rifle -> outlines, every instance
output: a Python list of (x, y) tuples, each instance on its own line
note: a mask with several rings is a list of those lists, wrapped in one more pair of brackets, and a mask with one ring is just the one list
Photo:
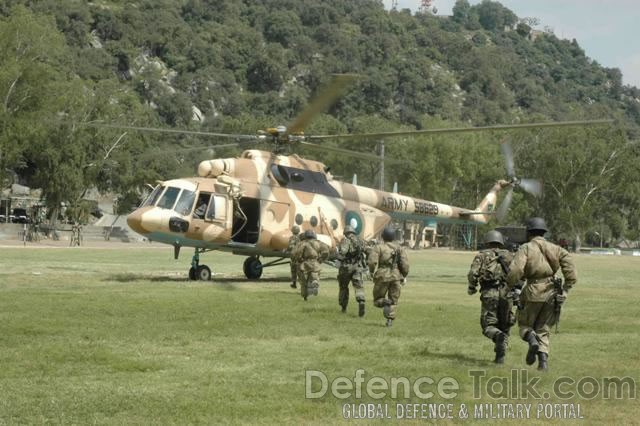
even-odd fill
[[(559, 326), (562, 304), (558, 302), (557, 298), (555, 298), (554, 303), (555, 325), (555, 330), (557, 334), (559, 331)], [(563, 279), (559, 277), (555, 276), (551, 279), (553, 284), (557, 295), (564, 295), (563, 284)]]
[[(524, 308), (523, 304), (520, 299), (520, 292), (522, 287), (522, 283), (518, 282), (507, 296), (511, 298), (514, 306), (516, 306), (517, 310), (521, 310)], [(498, 255), (497, 259), (505, 275), (508, 275), (510, 269), (505, 260), (502, 256)]]
[(506, 276), (509, 272), (509, 267), (502, 256), (498, 255), (497, 258), (497, 259), (501, 266)]

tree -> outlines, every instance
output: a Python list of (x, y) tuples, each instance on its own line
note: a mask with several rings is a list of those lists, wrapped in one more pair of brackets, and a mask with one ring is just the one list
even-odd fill
[(457, 22), (464, 24), (467, 22), (469, 14), (471, 7), (468, 0), (456, 0), (456, 1), (452, 9), (453, 19)]
[(604, 129), (579, 128), (570, 130), (562, 129), (545, 131), (545, 137), (539, 137), (524, 139), (525, 144), (518, 153), (527, 176), (544, 177), (544, 195), (537, 205), (539, 215), (545, 216), (554, 233), (570, 232), (574, 239), (583, 240), (593, 223), (598, 223), (606, 212), (623, 208), (628, 202), (619, 196), (615, 197), (610, 196), (620, 190), (617, 178), (623, 171), (629, 171), (630, 149), (622, 133)]
[(56, 100), (61, 83), (65, 80), (69, 56), (63, 36), (56, 30), (53, 20), (49, 17), (38, 16), (21, 6), (16, 6), (11, 11), (10, 17), (0, 20), (0, 68), (0, 177), (6, 176), (6, 171), (24, 166), (26, 159), (24, 155), (25, 150), (33, 141), (46, 136), (46, 121), (52, 118), (56, 111)]

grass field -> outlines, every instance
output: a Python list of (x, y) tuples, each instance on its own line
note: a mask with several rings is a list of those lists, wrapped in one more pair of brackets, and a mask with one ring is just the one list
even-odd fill
[[(353, 299), (347, 314), (340, 314), (337, 299), (336, 271), (327, 267), (323, 272), (320, 296), (305, 303), (289, 286), (287, 265), (267, 269), (259, 282), (247, 282), (242, 274), (243, 257), (214, 253), (202, 257), (216, 274), (212, 282), (187, 282), (188, 252), (174, 262), (171, 248), (117, 246), (121, 248), (0, 248), (0, 423), (138, 423), (180, 424), (201, 423), (334, 423), (342, 421), (344, 404), (388, 404), (390, 417), (398, 416), (396, 403), (453, 404), (453, 418), (445, 421), (458, 423), (461, 403), (472, 409), (467, 422), (474, 423), (474, 404), (533, 403), (530, 423), (541, 423), (535, 412), (536, 403), (578, 403), (586, 423), (638, 423), (639, 403), (627, 397), (606, 399), (601, 394), (586, 400), (591, 387), (585, 385), (582, 394), (565, 401), (553, 396), (545, 400), (507, 398), (509, 386), (501, 386), (514, 369), (525, 369), (530, 378), (540, 376), (535, 369), (524, 366), (525, 344), (514, 336), (505, 366), (495, 367), (491, 342), (480, 334), (478, 297), (466, 295), (466, 274), (474, 253), (432, 251), (410, 252), (411, 272), (400, 301), (397, 321), (390, 330), (383, 327), (382, 313), (370, 304), (372, 282), (367, 282), (367, 315), (358, 319)], [(564, 310), (559, 335), (553, 334), (549, 373), (543, 374), (535, 389), (550, 393), (558, 376), (568, 376), (576, 382), (589, 375), (599, 382), (613, 376), (640, 378), (640, 318), (638, 307), (640, 258), (576, 256), (579, 280)], [(413, 384), (421, 377), (456, 379), (460, 388), (453, 399), (438, 397), (436, 384), (424, 384), (419, 390), (437, 394), (430, 398), (399, 394), (378, 399), (366, 391), (367, 382), (376, 375), (386, 379), (404, 377)], [(336, 376), (352, 378), (358, 369), (364, 369), (363, 396), (340, 399), (327, 392), (323, 398), (305, 399), (305, 370), (319, 370), (328, 377), (329, 391)], [(490, 397), (486, 391), (474, 399), (472, 373), (499, 377)], [(320, 379), (312, 380), (311, 391), (320, 391)]]

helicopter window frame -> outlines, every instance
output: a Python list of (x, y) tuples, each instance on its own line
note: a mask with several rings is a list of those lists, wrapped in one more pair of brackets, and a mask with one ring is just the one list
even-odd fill
[[(157, 207), (170, 210), (174, 210), (173, 209), (183, 189), (176, 187), (168, 186), (159, 200), (156, 205)], [(172, 204), (168, 204), (168, 200), (170, 203)]]
[[(201, 220), (206, 220), (208, 212), (209, 206), (211, 202), (212, 196), (211, 198), (212, 193), (207, 191), (199, 191), (197, 194), (197, 198), (195, 204), (192, 216), (194, 219)], [(203, 212), (198, 212), (198, 210), (203, 207), (205, 208), (201, 211)]]
[(196, 199), (196, 192), (187, 189), (183, 189), (175, 205), (174, 210), (177, 213), (182, 216), (189, 216), (193, 210)]
[(205, 217), (206, 220), (211, 221), (225, 221), (227, 216), (227, 204), (228, 200), (226, 196), (214, 193), (211, 197), (210, 201)]
[(164, 191), (165, 187), (164, 185), (157, 185), (152, 191), (150, 194), (141, 205), (140, 207), (155, 206), (156, 202), (157, 202)]

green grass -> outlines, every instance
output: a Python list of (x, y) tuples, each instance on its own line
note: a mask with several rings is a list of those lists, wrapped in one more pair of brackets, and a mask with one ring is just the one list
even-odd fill
[[(411, 273), (400, 300), (397, 320), (391, 329), (385, 329), (381, 312), (368, 303), (366, 318), (358, 318), (353, 300), (346, 315), (338, 313), (336, 271), (324, 268), (320, 296), (305, 303), (288, 285), (288, 265), (268, 268), (260, 282), (247, 282), (241, 273), (243, 257), (214, 253), (202, 257), (216, 274), (214, 282), (187, 282), (188, 252), (175, 262), (171, 248), (136, 247), (117, 249), (58, 249), (22, 248), (0, 249), (0, 423), (159, 423), (163, 424), (212, 423), (333, 423), (341, 421), (343, 403), (390, 403), (390, 412), (395, 414), (395, 403), (443, 403), (464, 404), (517, 402), (537, 404), (534, 400), (473, 399), (469, 370), (485, 370), (488, 376), (509, 377), (511, 369), (524, 368), (525, 344), (514, 336), (505, 366), (495, 367), (491, 342), (480, 334), (478, 296), (466, 296), (466, 272), (474, 254), (440, 251), (410, 252)], [(577, 256), (579, 282), (563, 312), (560, 335), (552, 335), (551, 371), (542, 376), (538, 389), (549, 392), (556, 377), (638, 377), (640, 354), (637, 273), (640, 269), (640, 258)], [(365, 369), (365, 381), (373, 377), (406, 377), (412, 382), (426, 375), (436, 380), (448, 376), (456, 378), (461, 388), (455, 399), (373, 399), (367, 396), (342, 400), (329, 395), (317, 400), (305, 400), (305, 370), (321, 370), (332, 380), (339, 376), (353, 377), (356, 369)], [(633, 399), (606, 400), (599, 396), (591, 400), (575, 398), (587, 423), (637, 423), (638, 405)], [(538, 376), (536, 369), (528, 368), (529, 376)], [(372, 283), (366, 283), (370, 303)], [(553, 398), (545, 402), (564, 402)]]

